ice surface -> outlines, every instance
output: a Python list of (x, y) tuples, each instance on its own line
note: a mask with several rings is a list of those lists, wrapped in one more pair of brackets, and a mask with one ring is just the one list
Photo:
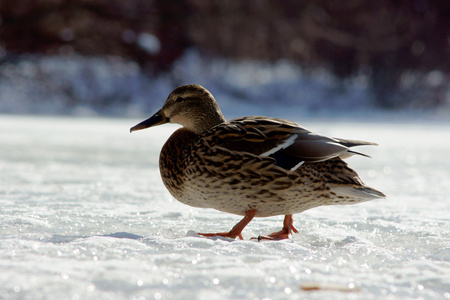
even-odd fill
[[(320, 207), (294, 216), (295, 225), (299, 231), (291, 240), (275, 242), (249, 241), (251, 237), (279, 230), (282, 224), (282, 216), (252, 220), (243, 233), (245, 241), (197, 237), (196, 232), (227, 231), (241, 218), (212, 210), (193, 208), (174, 201), (162, 185), (157, 165), (160, 147), (176, 126), (163, 126), (129, 134), (129, 128), (141, 120), (127, 119), (0, 116), (0, 299), (450, 299), (450, 228), (449, 224), (450, 164), (450, 123), (413, 121), (370, 121), (360, 122), (297, 120), (312, 130), (332, 136), (378, 142), (381, 146), (358, 148), (374, 158), (354, 157), (347, 160), (369, 185), (386, 193), (389, 198), (350, 206)], [(300, 288), (319, 285), (325, 289), (307, 291)]]

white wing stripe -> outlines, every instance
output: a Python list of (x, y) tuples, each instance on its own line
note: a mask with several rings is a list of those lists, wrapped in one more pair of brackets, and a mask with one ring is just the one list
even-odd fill
[(298, 136), (297, 134), (293, 134), (293, 135), (289, 137), (289, 138), (279, 145), (277, 147), (273, 148), (272, 149), (261, 154), (261, 156), (269, 156), (283, 149), (285, 149), (293, 144)]
[(304, 164), (304, 161), (302, 161), (300, 162), (292, 168), (290, 169), (293, 171), (297, 170), (298, 168)]

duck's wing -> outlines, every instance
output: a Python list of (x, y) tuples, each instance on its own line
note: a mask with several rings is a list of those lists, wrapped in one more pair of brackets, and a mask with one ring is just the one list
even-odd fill
[(360, 141), (332, 138), (312, 132), (296, 123), (289, 121), (280, 119), (255, 116), (257, 117), (247, 117), (235, 119), (231, 121), (217, 125), (205, 133), (202, 140), (210, 146), (236, 152), (252, 154), (259, 157), (270, 157), (276, 160), (276, 165), (287, 170), (296, 170), (303, 162), (322, 162), (336, 157), (345, 158), (355, 154), (366, 155), (350, 150), (350, 147), (364, 145), (376, 145), (373, 143)]

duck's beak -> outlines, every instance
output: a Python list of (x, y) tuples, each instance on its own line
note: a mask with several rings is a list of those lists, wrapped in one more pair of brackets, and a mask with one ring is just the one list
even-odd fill
[(151, 117), (134, 126), (130, 129), (130, 133), (134, 131), (135, 131), (147, 128), (158, 125), (164, 124), (170, 122), (170, 119), (166, 117), (164, 113), (160, 110)]

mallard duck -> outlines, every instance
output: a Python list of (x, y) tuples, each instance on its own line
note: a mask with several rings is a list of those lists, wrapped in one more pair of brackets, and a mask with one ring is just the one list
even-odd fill
[(183, 203), (195, 207), (210, 208), (245, 217), (228, 232), (212, 233), (198, 233), (203, 236), (218, 236), (242, 239), (242, 230), (255, 217), (285, 216), (282, 231), (257, 238), (275, 240), (285, 239), (298, 230), (294, 227), (292, 215), (321, 205), (347, 205), (384, 197), (383, 193), (365, 185), (355, 171), (342, 160), (353, 155), (365, 155), (350, 149), (355, 146), (377, 144), (368, 142), (329, 137), (314, 133), (294, 122), (276, 118), (253, 116), (238, 118), (227, 122), (212, 94), (202, 86), (193, 84), (181, 86), (172, 91), (161, 109), (151, 117), (131, 128), (131, 132), (167, 123), (176, 123), (183, 126), (171, 135), (161, 150), (159, 165), (163, 183), (174, 198)]

